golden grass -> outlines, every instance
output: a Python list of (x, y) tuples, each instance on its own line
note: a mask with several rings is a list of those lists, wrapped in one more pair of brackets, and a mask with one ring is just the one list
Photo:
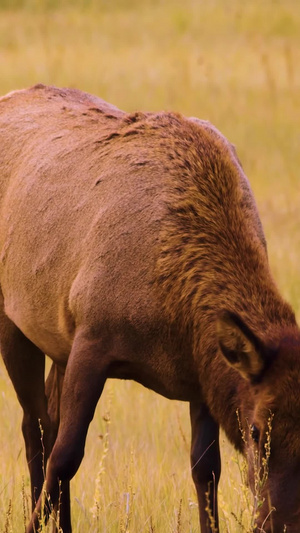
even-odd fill
[[(299, 145), (300, 101), (300, 4), (295, 0), (274, 0), (243, 2), (236, 0), (209, 0), (205, 2), (194, 0), (120, 0), (108, 1), (0, 0), (0, 93), (41, 82), (65, 86), (74, 86), (96, 94), (126, 110), (142, 109), (147, 110), (172, 109), (210, 120), (235, 144), (255, 194), (268, 240), (270, 263), (283, 295), (291, 302), (300, 318), (300, 228)], [(189, 466), (189, 428), (188, 405), (165, 400), (131, 382), (110, 382), (106, 387), (89, 432), (84, 460), (71, 485), (74, 532), (141, 533), (193, 533), (198, 531), (198, 511)], [(24, 515), (29, 516), (29, 481), (21, 432), (21, 412), (6, 373), (0, 365), (0, 410), (1, 414), (0, 455), (0, 533), (24, 531)], [(222, 531), (232, 533), (246, 531), (251, 521), (251, 499), (241, 480), (245, 468), (222, 435), (223, 467), (220, 491)]]

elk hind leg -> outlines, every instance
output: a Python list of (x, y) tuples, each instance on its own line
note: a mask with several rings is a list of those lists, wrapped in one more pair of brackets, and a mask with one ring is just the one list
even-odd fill
[[(100, 341), (90, 341), (79, 334), (74, 340), (65, 373), (60, 404), (60, 422), (56, 439), (48, 462), (46, 476), (46, 493), (53, 506), (57, 506), (59, 498), (59, 482), (64, 486), (69, 482), (76, 472), (83, 457), (86, 437), (89, 425), (93, 417), (96, 405), (101, 394), (106, 380), (109, 357), (107, 353), (102, 353)], [(43, 500), (41, 495), (26, 533), (32, 533), (38, 528), (38, 516), (42, 513)], [(72, 529), (65, 526), (64, 533), (69, 533)]]
[[(65, 368), (61, 367), (54, 363), (53, 362), (46, 381), (46, 392), (48, 413), (51, 423), (50, 448), (50, 452), (51, 452), (57, 436), (60, 418), (60, 408), (61, 394), (64, 380)], [(68, 479), (61, 483), (59, 500), (53, 508), (57, 520), (58, 512), (59, 509), (59, 524), (57, 524), (64, 532), (71, 531), (71, 520), (70, 497), (70, 484)]]
[(45, 363), (45, 356), (8, 318), (4, 312), (0, 312), (0, 347), (2, 356), (23, 411), (22, 431), (25, 443), (27, 461), (30, 473), (31, 483), (32, 509), (42, 489), (46, 463), (50, 450), (51, 422), (47, 412), (47, 401), (45, 393), (44, 377)]

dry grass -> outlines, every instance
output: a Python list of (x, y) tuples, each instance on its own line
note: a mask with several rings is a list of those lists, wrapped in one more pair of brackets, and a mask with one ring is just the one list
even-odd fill
[[(293, 305), (300, 319), (300, 228), (299, 145), (300, 101), (300, 4), (295, 0), (274, 0), (243, 2), (236, 0), (209, 0), (205, 3), (194, 0), (126, 0), (103, 1), (0, 0), (0, 93), (40, 82), (77, 87), (97, 94), (124, 109), (173, 109), (210, 120), (234, 142), (254, 190), (268, 240), (271, 266), (283, 294)], [(190, 435), (187, 405), (165, 400), (133, 383), (110, 382), (106, 388), (90, 429), (83, 463), (72, 484), (73, 523), (75, 532), (140, 533), (192, 533), (198, 531), (198, 513), (195, 494), (190, 475), (188, 444)], [(20, 428), (21, 412), (6, 373), (0, 365), (1, 459), (0, 486), (0, 533), (24, 531), (24, 516), (28, 515), (29, 480)], [(245, 468), (222, 436), (223, 472), (220, 491), (222, 528), (229, 533), (247, 531), (251, 522), (251, 499), (241, 480)]]

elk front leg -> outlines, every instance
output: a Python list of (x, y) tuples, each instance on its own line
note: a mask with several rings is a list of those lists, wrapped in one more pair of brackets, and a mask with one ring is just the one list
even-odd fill
[[(101, 394), (107, 377), (108, 357), (104, 352), (99, 341), (90, 341), (82, 335), (76, 335), (66, 369), (62, 390), (60, 406), (60, 423), (56, 440), (47, 465), (45, 490), (47, 499), (55, 509), (59, 500), (60, 481), (63, 487), (67, 485), (78, 469), (83, 457), (86, 438), (89, 425), (93, 417), (98, 400)], [(43, 501), (41, 494), (26, 533), (33, 533), (38, 530)], [(63, 529), (64, 533), (71, 533), (71, 524)], [(45, 504), (44, 511), (46, 518), (50, 511)]]
[(221, 470), (221, 466), (219, 444), (219, 427), (210, 414), (208, 408), (204, 405), (190, 404), (190, 413), (192, 430), (191, 463), (192, 476), (195, 484), (198, 498), (201, 533), (215, 533), (219, 528), (218, 519), (217, 490)]

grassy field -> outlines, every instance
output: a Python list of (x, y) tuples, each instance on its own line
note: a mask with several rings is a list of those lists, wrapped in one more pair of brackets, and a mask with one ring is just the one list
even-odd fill
[[(292, 303), (300, 320), (300, 178), (299, 174), (300, 162), (300, 3), (296, 0), (206, 0), (103, 0), (96, 1), (0, 0), (0, 94), (39, 82), (75, 87), (94, 93), (126, 110), (175, 110), (210, 120), (235, 144), (255, 194), (268, 241), (270, 261), (274, 275), (284, 296)], [(73, 531), (83, 533), (194, 533), (198, 531), (198, 513), (189, 465), (189, 428), (188, 405), (167, 401), (133, 383), (125, 382), (108, 382), (89, 432), (84, 461), (72, 484)], [(20, 532), (24, 530), (24, 518), (28, 513), (29, 481), (20, 427), (21, 412), (5, 370), (0, 365), (0, 404), (1, 422), (0, 445), (0, 532)], [(251, 518), (251, 505), (241, 480), (236, 454), (222, 436), (224, 459), (220, 493), (222, 531), (232, 533), (248, 530)]]

